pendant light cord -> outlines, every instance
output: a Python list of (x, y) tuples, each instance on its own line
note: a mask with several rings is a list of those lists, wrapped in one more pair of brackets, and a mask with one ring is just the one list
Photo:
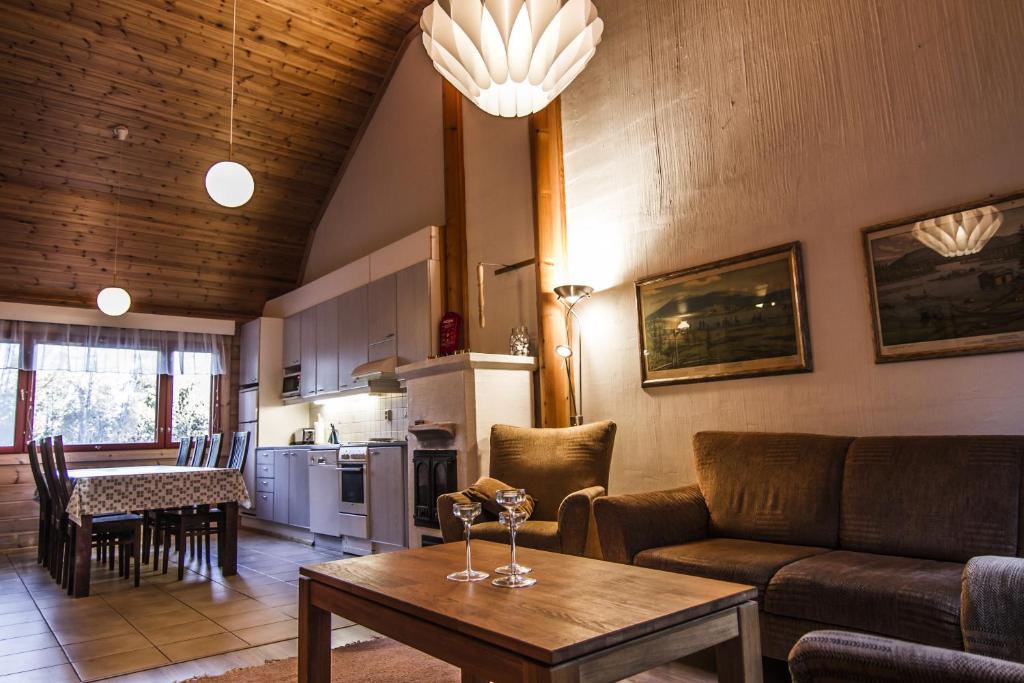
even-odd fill
[(236, 34), (237, 10), (237, 0), (233, 0), (232, 29), (231, 52), (231, 72), (230, 95), (229, 132), (229, 151), (228, 158), (230, 161), (232, 157), (233, 139), (233, 119), (235, 100), (235, 66)]
[[(116, 286), (117, 282), (119, 242), (120, 214), (121, 182), (121, 178), (123, 171), (123, 146), (119, 148), (119, 153), (116, 189), (115, 210), (115, 234), (114, 255), (113, 278), (113, 285)], [(118, 142), (123, 145), (126, 141), (118, 138)]]

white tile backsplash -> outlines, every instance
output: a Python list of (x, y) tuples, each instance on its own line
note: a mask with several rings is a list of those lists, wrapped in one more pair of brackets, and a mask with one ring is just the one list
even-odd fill
[[(338, 431), (340, 442), (363, 441), (373, 438), (403, 439), (407, 437), (408, 403), (406, 394), (372, 395), (359, 395), (330, 399), (322, 405), (310, 404), (310, 424), (321, 418), (325, 424), (325, 435), (330, 435), (330, 424), (334, 424)], [(387, 420), (387, 413), (390, 409), (391, 420)]]

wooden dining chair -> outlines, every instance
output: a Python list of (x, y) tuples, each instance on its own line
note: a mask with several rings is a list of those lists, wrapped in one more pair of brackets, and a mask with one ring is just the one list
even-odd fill
[(187, 438), (181, 438), (179, 445), (177, 459), (175, 465), (179, 467), (187, 466), (190, 458), (192, 440)]
[(203, 461), (203, 467), (212, 468), (217, 467), (220, 456), (223, 433), (216, 433), (209, 436), (206, 455)]
[[(159, 569), (159, 554), (161, 543), (159, 528), (160, 522), (159, 517), (163, 510), (145, 510), (143, 514), (143, 546), (142, 553), (143, 563), (149, 563), (151, 548), (154, 555), (154, 570)], [(188, 466), (192, 458), (194, 440), (189, 437), (182, 437), (179, 442), (178, 451), (175, 466), (180, 467)]]
[(191, 451), (191, 455), (189, 461), (189, 466), (194, 467), (200, 467), (203, 461), (206, 442), (206, 436), (194, 436), (190, 438), (192, 442)]
[(249, 444), (250, 434), (247, 430), (233, 433), (231, 447), (227, 467), (238, 470), (243, 471)]
[(52, 535), (50, 531), (52, 517), (53, 513), (52, 508), (51, 496), (44, 477), (40, 460), (35, 441), (31, 440), (27, 445), (27, 449), (30, 466), (37, 491), (38, 503), (38, 517), (37, 563), (49, 568), (50, 558), (49, 553)]

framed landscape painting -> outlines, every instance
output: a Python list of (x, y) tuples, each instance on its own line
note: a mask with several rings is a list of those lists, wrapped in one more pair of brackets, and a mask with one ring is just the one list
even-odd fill
[(968, 205), (865, 229), (863, 233), (877, 363), (1007, 351), (1024, 350), (1024, 193)]
[(810, 371), (812, 367), (802, 273), (800, 244), (796, 242), (635, 282), (639, 317), (642, 381), (643, 387)]

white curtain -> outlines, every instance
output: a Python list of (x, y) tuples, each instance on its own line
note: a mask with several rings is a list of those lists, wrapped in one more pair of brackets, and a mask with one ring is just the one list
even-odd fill
[(229, 338), (222, 335), (43, 323), (0, 321), (0, 369), (88, 371), (130, 374), (205, 375), (226, 375), (229, 360)]

